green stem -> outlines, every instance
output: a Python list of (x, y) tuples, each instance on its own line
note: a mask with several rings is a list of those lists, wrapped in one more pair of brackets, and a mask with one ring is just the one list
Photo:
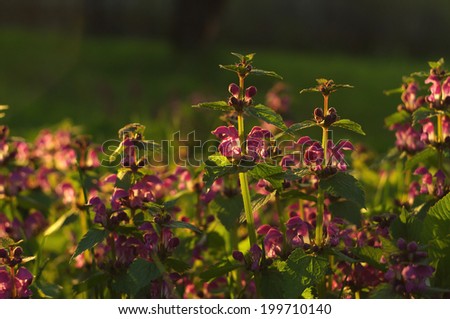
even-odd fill
[[(316, 227), (315, 238), (315, 245), (321, 246), (323, 242), (323, 227), (324, 205), (324, 196), (325, 198), (324, 190), (319, 187), (318, 186), (317, 205)], [(324, 154), (323, 165), (322, 163), (322, 168), (325, 168), (328, 164), (327, 146), (328, 142), (328, 127), (322, 126), (323, 131), (322, 134), (322, 146)], [(328, 95), (323, 95), (324, 101), (324, 115), (328, 114)]]
[[(239, 172), (239, 178), (245, 213), (247, 222), (247, 226), (250, 248), (257, 243), (256, 231), (255, 228), (249, 186), (247, 172)], [(239, 138), (241, 145), (241, 152), (244, 156), (246, 153), (245, 137), (245, 133), (244, 118), (242, 112), (238, 112), (238, 132)], [(261, 298), (261, 275), (259, 272), (255, 272), (254, 277), (256, 289), (256, 294), (257, 298)], [(241, 101), (244, 96), (244, 91), (245, 87), (244, 82), (245, 77), (239, 75), (239, 84), (240, 90), (239, 97)]]
[[(250, 247), (256, 244), (256, 233), (254, 224), (253, 213), (251, 204), (251, 200), (249, 188), (248, 179), (247, 173), (243, 172), (239, 172), (239, 178), (244, 206), (245, 213), (247, 221), (247, 225)], [(238, 114), (238, 132), (239, 138), (241, 145), (242, 154), (246, 154), (245, 138), (245, 134), (244, 117), (241, 111)], [(240, 99), (243, 99), (244, 91), (244, 77), (239, 75), (239, 83), (240, 91), (239, 95)]]
[[(87, 233), (88, 232), (90, 211), (88, 204), (87, 206), (88, 201), (88, 197), (87, 192), (85, 187), (85, 183), (84, 174), (81, 168), (78, 165), (78, 170), (80, 181), (84, 202), (84, 208), (85, 209), (81, 210), (80, 216), (80, 220), (81, 232), (83, 235)], [(86, 250), (84, 253), (85, 260), (89, 263), (93, 261), (92, 260), (91, 255), (89, 250)]]
[(315, 244), (319, 246), (321, 246), (323, 241), (323, 225), (324, 205), (324, 190), (319, 187), (318, 191), (317, 202), (317, 208), (316, 223), (315, 240)]
[(256, 234), (253, 215), (250, 196), (247, 173), (242, 172), (238, 174), (241, 186), (242, 195), (247, 222), (247, 226), (250, 245), (251, 248), (257, 242), (256, 238)]
[(283, 258), (287, 249), (286, 227), (286, 221), (285, 216), (284, 216), (282, 207), (278, 192), (277, 193), (275, 199), (278, 213), (280, 228), (283, 235), (283, 240), (282, 253)]
[(441, 114), (439, 113), (437, 117), (437, 139), (438, 143), (440, 143), (444, 142), (443, 133), (443, 114)]
[[(443, 114), (439, 113), (437, 117), (437, 142), (440, 143), (444, 143), (443, 128), (443, 121), (444, 119)], [(443, 154), (442, 149), (440, 146), (438, 149), (438, 166), (440, 170), (444, 171), (443, 166)]]

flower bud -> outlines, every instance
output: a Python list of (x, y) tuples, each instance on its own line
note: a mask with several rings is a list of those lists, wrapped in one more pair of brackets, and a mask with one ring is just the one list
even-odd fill
[(406, 241), (402, 238), (399, 238), (397, 241), (397, 247), (401, 250), (406, 250), (407, 246), (407, 245)]
[(234, 83), (231, 83), (228, 88), (228, 90), (233, 96), (237, 98), (239, 95), (240, 90), (239, 86)]
[(244, 256), (242, 252), (238, 251), (234, 251), (232, 252), (232, 256), (236, 261), (243, 262), (244, 260)]
[(0, 249), (0, 258), (6, 258), (8, 257), (8, 253), (5, 249), (1, 248), (3, 249)]
[(408, 252), (416, 252), (418, 248), (418, 246), (416, 242), (415, 241), (411, 241), (413, 242), (408, 243), (407, 248)]
[(323, 120), (323, 110), (320, 108), (315, 108), (313, 114), (314, 114), (314, 118), (316, 121), (317, 122), (322, 122)]
[(257, 91), (256, 87), (255, 86), (251, 86), (247, 88), (245, 92), (245, 97), (246, 99), (250, 99), (254, 96), (256, 95)]
[(20, 247), (16, 247), (13, 251), (14, 258), (15, 257), (20, 257), (22, 255), (23, 251), (24, 250)]
[(168, 243), (168, 248), (170, 249), (174, 249), (179, 245), (180, 241), (178, 237), (174, 237), (170, 239)]
[(334, 107), (330, 107), (328, 110), (328, 114), (326, 115), (337, 114), (336, 109)]

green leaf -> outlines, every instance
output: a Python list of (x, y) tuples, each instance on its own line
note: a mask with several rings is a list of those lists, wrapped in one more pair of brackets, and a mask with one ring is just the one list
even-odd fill
[(189, 223), (180, 221), (172, 221), (164, 226), (171, 228), (182, 228), (191, 230), (197, 233), (201, 234), (202, 232), (200, 229), (193, 225)]
[(70, 261), (71, 261), (86, 250), (90, 249), (94, 247), (99, 243), (103, 241), (107, 236), (108, 235), (108, 231), (104, 229), (92, 228), (88, 230), (88, 231), (82, 238), (78, 244), (74, 253), (72, 256)]
[(332, 195), (338, 197), (342, 197), (355, 203), (360, 207), (363, 208), (365, 207), (365, 193), (361, 185), (358, 180), (353, 177), (353, 176), (343, 172), (338, 172), (330, 177), (320, 180), (319, 185), (320, 187)]
[(302, 192), (298, 190), (288, 190), (290, 191), (283, 192), (280, 194), (280, 198), (283, 200), (298, 199), (309, 200), (307, 201), (317, 202), (317, 198), (316, 197)]
[(166, 259), (165, 262), (168, 266), (174, 270), (179, 273), (183, 273), (191, 269), (191, 266), (185, 262), (181, 260), (170, 257)]
[(383, 264), (380, 262), (383, 255), (383, 251), (382, 249), (369, 246), (363, 246), (365, 247), (360, 247), (352, 249), (353, 254), (354, 254), (361, 260), (380, 270), (385, 271), (387, 270), (387, 265)]
[(49, 236), (60, 229), (64, 226), (69, 224), (75, 220), (77, 215), (73, 212), (69, 211), (61, 216), (51, 225), (45, 230), (44, 235), (45, 236)]
[(313, 255), (309, 255), (305, 253), (302, 249), (297, 249), (292, 252), (287, 260), (287, 266), (293, 271), (301, 276), (301, 285), (306, 288), (317, 284), (323, 281), (329, 270), (329, 262), (325, 257)]
[(229, 230), (233, 230), (237, 228), (239, 221), (240, 214), (243, 209), (243, 202), (241, 196), (234, 196), (230, 198), (220, 197), (216, 197), (215, 200), (210, 203), (209, 206), (211, 213), (217, 216), (221, 223)]
[(300, 168), (292, 169), (284, 171), (284, 179), (289, 181), (293, 181), (301, 179), (306, 176), (313, 175), (313, 174), (309, 168), (303, 167), (305, 168)]
[(48, 283), (41, 280), (34, 284), (37, 290), (37, 292), (40, 298), (50, 299), (51, 298), (64, 298), (63, 293), (63, 287), (59, 285), (55, 284)]
[(223, 167), (224, 166), (232, 166), (232, 165), (228, 158), (222, 155), (218, 154), (213, 154), (215, 155), (210, 155), (208, 158), (208, 160), (212, 162), (217, 166)]
[(317, 122), (310, 120), (306, 120), (299, 123), (295, 123), (290, 126), (284, 133), (293, 135), (292, 134), (300, 130), (316, 126), (318, 126)]
[(120, 168), (118, 171), (116, 180), (115, 185), (115, 187), (127, 190), (131, 187), (132, 183), (133, 175), (132, 171), (128, 168)]
[(259, 69), (252, 68), (250, 73), (253, 74), (258, 75), (262, 75), (276, 78), (282, 80), (284, 79), (274, 71), (267, 71)]
[(397, 88), (388, 90), (384, 90), (383, 93), (384, 94), (388, 96), (394, 94), (399, 94), (403, 93), (405, 89), (402, 87)]
[(252, 207), (252, 211), (257, 211), (263, 207), (273, 199), (275, 198), (276, 192), (277, 191), (274, 191), (267, 195), (256, 194), (252, 199), (251, 203)]
[(146, 260), (138, 258), (129, 267), (127, 273), (133, 283), (133, 290), (136, 292), (142, 288), (150, 284), (154, 280), (161, 276), (160, 272), (155, 264)]
[(441, 58), (437, 61), (429, 61), (428, 63), (430, 67), (430, 68), (434, 69), (438, 69), (442, 67), (442, 66), (445, 62), (443, 58)]
[(404, 123), (410, 121), (411, 118), (410, 113), (404, 110), (399, 111), (401, 112), (397, 112), (392, 114), (385, 118), (385, 124), (388, 128), (389, 127), (395, 124), (399, 124)]
[(300, 90), (300, 94), (312, 92), (320, 92), (320, 90), (316, 87), (310, 87), (312, 88), (307, 88)]
[(194, 108), (203, 108), (213, 110), (215, 111), (228, 112), (233, 110), (233, 107), (229, 106), (227, 102), (223, 101), (218, 101), (216, 102), (209, 102), (201, 103), (194, 105), (191, 106)]
[(344, 129), (349, 130), (362, 135), (365, 135), (365, 132), (364, 132), (359, 124), (348, 119), (341, 119), (331, 124), (331, 127), (339, 127)]
[(428, 108), (424, 107), (421, 107), (415, 111), (414, 112), (412, 115), (413, 120), (412, 124), (415, 125), (420, 121), (437, 115), (433, 109)]
[(329, 208), (332, 213), (332, 217), (338, 217), (346, 220), (358, 226), (361, 225), (361, 221), (362, 217), (360, 207), (355, 203), (351, 201), (337, 201), (339, 202), (334, 202), (330, 204)]
[(243, 265), (235, 263), (231, 263), (230, 261), (226, 260), (224, 260), (212, 266), (208, 269), (200, 274), (199, 276), (202, 281), (207, 282), (211, 280), (225, 275), (230, 272), (243, 266)]
[(267, 281), (265, 275), (269, 275), (269, 279), (266, 285), (265, 292), (263, 289), (263, 296), (267, 298), (299, 298), (308, 288), (312, 288), (324, 280), (329, 271), (329, 261), (324, 257), (306, 254), (302, 249), (295, 249), (286, 261), (275, 261), (269, 269), (271, 273), (263, 272), (263, 281)]
[(402, 298), (400, 294), (398, 294), (393, 290), (393, 286), (390, 284), (386, 283), (382, 283), (375, 287), (369, 294), (369, 298), (374, 299), (398, 299)]
[(219, 65), (220, 68), (233, 72), (240, 73), (243, 71), (245, 71), (245, 68), (241, 67), (238, 66), (234, 64), (229, 64), (231, 65)]
[(72, 290), (75, 295), (79, 294), (86, 291), (91, 290), (102, 285), (106, 283), (108, 279), (108, 275), (106, 273), (102, 272), (95, 272), (89, 277), (85, 280), (72, 286)]
[(335, 256), (340, 260), (350, 263), (354, 263), (359, 262), (359, 260), (352, 258), (335, 248), (328, 248), (327, 251), (331, 254)]
[(264, 121), (277, 127), (283, 131), (287, 129), (287, 127), (284, 122), (281, 116), (277, 113), (271, 108), (267, 106), (260, 104), (259, 104), (245, 108), (246, 112), (250, 115), (256, 118)]
[(203, 177), (203, 181), (205, 184), (205, 189), (209, 189), (214, 182), (216, 180), (221, 177), (232, 174), (235, 174), (239, 172), (239, 170), (237, 166), (222, 166), (224, 167), (219, 166), (209, 165), (207, 160), (206, 162), (205, 171), (205, 173)]
[(253, 178), (257, 180), (264, 179), (271, 183), (275, 189), (281, 189), (285, 174), (281, 166), (268, 164), (264, 163), (258, 163), (253, 169), (249, 171), (249, 175)]
[(15, 245), (15, 241), (9, 237), (0, 237), (0, 247), (3, 248), (7, 248)]
[(411, 157), (406, 161), (405, 166), (405, 170), (407, 171), (411, 170), (419, 164), (424, 164), (425, 166), (428, 162), (428, 161), (434, 158), (437, 158), (438, 154), (437, 150), (432, 147), (428, 147)]
[(282, 298), (285, 294), (285, 281), (284, 274), (277, 269), (273, 267), (265, 269), (264, 268), (261, 275), (263, 279), (261, 282), (261, 293), (263, 298), (268, 299), (278, 299)]
[(427, 236), (425, 237), (439, 239), (444, 239), (449, 237), (450, 223), (450, 193), (449, 193), (439, 200), (435, 205), (431, 207), (426, 216), (424, 220), (423, 230)]

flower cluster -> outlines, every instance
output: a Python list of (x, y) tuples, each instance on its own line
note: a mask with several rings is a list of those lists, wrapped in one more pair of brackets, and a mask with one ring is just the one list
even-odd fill
[[(235, 161), (239, 161), (244, 155), (246, 160), (248, 159), (254, 162), (264, 161), (266, 158), (270, 158), (272, 147), (274, 143), (273, 138), (274, 138), (271, 132), (258, 126), (253, 127), (247, 136), (245, 146), (242, 145), (239, 137), (238, 132), (234, 126), (220, 126), (213, 131), (212, 133), (220, 139), (220, 143), (218, 149), (223, 156)], [(243, 149), (245, 149), (245, 156), (243, 153)]]
[(409, 297), (424, 292), (429, 283), (428, 284), (429, 279), (433, 274), (434, 268), (426, 264), (427, 252), (421, 250), (415, 241), (407, 242), (401, 238), (397, 242), (397, 246), (400, 252), (392, 254), (389, 259), (390, 263), (389, 270), (384, 274), (385, 278), (393, 287), (396, 292)]
[(0, 248), (0, 299), (11, 298), (28, 298), (33, 294), (29, 288), (33, 280), (33, 275), (24, 267), (19, 265), (23, 262), (22, 256), (23, 252), (22, 248), (18, 246), (14, 247)]

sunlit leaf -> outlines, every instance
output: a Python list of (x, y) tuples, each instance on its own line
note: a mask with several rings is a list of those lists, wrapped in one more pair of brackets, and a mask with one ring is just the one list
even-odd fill
[(344, 129), (349, 130), (362, 135), (365, 135), (365, 133), (362, 129), (360, 125), (360, 124), (357, 123), (348, 119), (341, 119), (331, 124), (331, 127), (339, 127)]
[(108, 231), (104, 229), (92, 228), (88, 230), (88, 231), (82, 238), (78, 244), (74, 253), (71, 258), (71, 261), (86, 250), (90, 249), (94, 247), (99, 243), (103, 241), (107, 236), (108, 235)]
[(287, 128), (282, 117), (272, 109), (269, 107), (261, 104), (257, 104), (257, 105), (245, 108), (246, 112), (250, 115), (258, 119), (262, 120), (279, 128), (282, 130), (286, 130)]
[(194, 105), (191, 106), (194, 108), (203, 108), (213, 110), (215, 111), (228, 112), (233, 110), (233, 107), (229, 106), (227, 102), (223, 101), (218, 101), (216, 102), (209, 102), (201, 103)]

